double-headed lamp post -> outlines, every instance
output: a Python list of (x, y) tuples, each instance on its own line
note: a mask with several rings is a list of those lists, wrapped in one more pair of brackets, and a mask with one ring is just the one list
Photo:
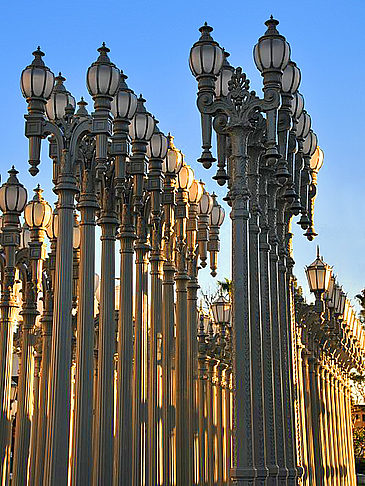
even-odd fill
[(191, 70), (198, 83), (197, 105), (201, 115), (202, 137), (202, 155), (199, 161), (208, 169), (215, 160), (211, 152), (213, 127), (217, 135), (217, 172), (214, 178), (221, 185), (228, 184), (227, 202), (231, 207), (232, 231), (232, 322), (234, 417), (233, 464), (229, 477), (236, 485), (295, 485), (302, 470), (298, 467), (293, 402), (293, 327), (290, 292), (292, 263), (290, 222), (294, 215), (302, 214), (299, 224), (306, 231), (312, 222), (308, 215), (312, 207), (310, 197), (311, 172), (310, 161), (317, 145), (317, 138), (311, 130), (311, 119), (304, 109), (304, 101), (298, 90), (301, 78), (300, 70), (290, 58), (290, 45), (277, 29), (278, 21), (271, 17), (266, 23), (267, 29), (254, 48), (254, 61), (263, 78), (263, 99), (250, 89), (250, 83), (242, 69), (230, 66), (227, 55), (211, 35), (213, 29), (206, 24), (200, 28), (201, 36), (191, 49), (189, 62)]

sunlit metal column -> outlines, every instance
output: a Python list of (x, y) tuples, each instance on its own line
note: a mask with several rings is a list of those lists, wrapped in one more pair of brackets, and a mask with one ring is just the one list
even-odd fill
[(31, 432), (30, 451), (29, 476), (29, 480), (28, 482), (30, 486), (34, 485), (35, 474), (36, 458), (37, 433), (38, 431), (39, 405), (39, 396), (40, 372), (42, 356), (41, 353), (41, 346), (37, 346), (34, 357), (34, 367), (33, 390), (33, 401), (34, 399), (32, 422)]
[(115, 453), (113, 486), (121, 486), (128, 483), (132, 478), (133, 436), (133, 409), (132, 392), (134, 384), (133, 379), (133, 282), (134, 266), (133, 262), (134, 252), (133, 245), (136, 237), (130, 200), (131, 196), (127, 191), (123, 196), (120, 234), (119, 232), (120, 248), (120, 284), (118, 330), (118, 337), (117, 389), (117, 415), (115, 433), (116, 434), (114, 448)]
[(321, 425), (320, 431), (321, 435), (321, 444), (323, 452), (323, 481), (327, 484), (331, 485), (331, 453), (328, 442), (329, 434), (328, 411), (328, 403), (326, 390), (325, 373), (325, 365), (323, 361), (323, 355), (318, 367), (318, 376), (320, 393), (319, 396), (319, 407), (321, 419), (322, 420)]
[[(16, 251), (20, 243), (20, 232), (19, 217), (26, 203), (27, 193), (25, 189), (19, 182), (17, 178), (17, 172), (14, 167), (9, 172), (9, 177), (7, 181), (0, 189), (2, 200), (1, 209), (3, 213), (3, 223), (1, 237), (1, 243), (4, 250), (4, 256), (2, 272), (0, 309), (0, 404), (0, 478), (1, 484), (7, 484), (9, 463), (10, 459), (11, 439), (10, 396), (13, 345), (13, 321), (16, 304), (14, 298), (15, 263)], [(15, 201), (10, 200), (12, 193)]]
[(162, 250), (162, 201), (163, 181), (162, 164), (167, 152), (167, 138), (158, 128), (156, 122), (154, 133), (149, 143), (149, 158), (148, 189), (151, 195), (151, 251), (150, 255), (151, 269), (151, 306), (148, 345), (149, 350), (148, 357), (148, 423), (147, 436), (148, 462), (148, 485), (159, 485), (163, 473), (160, 467), (163, 452), (161, 432), (162, 413), (159, 403), (159, 386), (160, 382), (159, 371), (161, 366), (162, 336), (163, 327), (161, 318), (162, 306), (163, 259)]
[(176, 217), (177, 237), (176, 250), (177, 272), (175, 276), (176, 286), (176, 352), (175, 356), (176, 370), (176, 484), (180, 485), (188, 484), (192, 484), (192, 479), (191, 454), (188, 422), (189, 418), (189, 394), (187, 389), (188, 365), (188, 342), (191, 338), (188, 336), (187, 321), (187, 285), (189, 281), (189, 277), (187, 271), (187, 253), (186, 230), (188, 203), (188, 184), (183, 181), (183, 188), (179, 188), (177, 195)]
[(208, 373), (207, 360), (207, 351), (208, 347), (206, 341), (207, 335), (204, 328), (204, 316), (203, 313), (200, 317), (200, 323), (198, 333), (198, 426), (199, 430), (198, 439), (199, 475), (199, 486), (205, 486), (207, 477), (207, 463), (208, 457), (206, 445), (207, 430), (206, 411), (208, 405), (206, 404), (207, 396)]
[(187, 295), (188, 317), (187, 325), (188, 329), (188, 369), (187, 384), (189, 399), (189, 444), (192, 480), (192, 484), (196, 484), (195, 475), (196, 441), (196, 411), (195, 407), (197, 376), (197, 333), (198, 323), (197, 302), (198, 298), (197, 293), (199, 288), (198, 279), (198, 254), (197, 241), (198, 219), (198, 205), (203, 193), (203, 186), (195, 179), (189, 191), (189, 217), (187, 223), (188, 266), (188, 274), (190, 278), (187, 285)]
[(129, 152), (129, 130), (130, 120), (135, 114), (137, 103), (136, 95), (128, 88), (126, 81), (127, 77), (121, 72), (119, 89), (110, 107), (114, 116), (111, 152), (114, 156), (114, 177), (116, 202), (120, 215), (120, 231), (118, 237), (120, 241), (120, 284), (118, 321), (117, 362), (117, 376), (116, 383), (113, 382), (116, 389), (116, 422), (114, 426), (114, 465), (113, 482), (115, 486), (126, 484), (132, 479), (132, 440), (133, 434), (132, 411), (132, 380), (133, 352), (133, 263), (135, 232), (132, 210), (132, 199), (131, 176), (127, 169), (127, 159)]
[(225, 457), (226, 461), (225, 468), (225, 472), (226, 484), (229, 485), (230, 483), (230, 472), (232, 459), (231, 456), (231, 419), (232, 414), (231, 411), (231, 369), (229, 366), (225, 371), (225, 421), (224, 425), (225, 429)]
[(223, 397), (222, 399), (223, 391), (222, 392), (223, 384), (223, 372), (226, 367), (224, 363), (220, 361), (217, 365), (216, 392), (216, 423), (217, 433), (216, 431), (217, 439), (217, 483), (219, 486), (223, 485), (223, 450), (224, 446), (223, 437)]
[(314, 443), (315, 475), (316, 479), (316, 485), (322, 485), (323, 481), (323, 475), (325, 472), (325, 451), (323, 450), (322, 443), (321, 431), (324, 426), (320, 393), (320, 385), (319, 364), (314, 356), (309, 357), (309, 369), (311, 393), (312, 431), (313, 429)]
[(163, 410), (163, 485), (169, 486), (171, 481), (172, 451), (171, 437), (172, 421), (172, 364), (174, 344), (174, 329), (175, 325), (174, 304), (174, 278), (175, 270), (173, 253), (174, 249), (173, 239), (174, 235), (173, 228), (175, 197), (175, 176), (167, 172), (165, 176), (163, 196), (164, 218), (164, 252), (163, 275), (162, 302), (163, 349), (163, 366), (162, 370), (163, 390), (162, 404)]
[(328, 385), (330, 408), (330, 417), (332, 429), (331, 440), (333, 452), (333, 469), (334, 467), (333, 475), (333, 479), (335, 484), (340, 484), (340, 462), (338, 442), (338, 431), (336, 421), (336, 411), (335, 386), (332, 365), (331, 363), (331, 367), (327, 373)]
[(23, 318), (22, 327), (21, 361), (19, 373), (18, 394), (18, 401), (14, 453), (13, 476), (13, 483), (19, 485), (26, 484), (28, 477), (30, 442), (31, 426), (33, 410), (34, 339), (34, 328), (38, 314), (37, 305), (38, 293), (41, 289), (42, 281), (43, 261), (45, 257), (45, 248), (44, 244), (45, 228), (51, 220), (52, 214), (51, 207), (44, 200), (39, 185), (35, 190), (35, 194), (33, 200), (29, 202), (25, 208), (25, 218), (30, 231), (30, 240), (24, 260), (19, 262), (23, 293), (23, 304), (21, 314)]
[(349, 449), (349, 462), (348, 462), (350, 482), (351, 486), (355, 486), (357, 481), (356, 476), (355, 463), (355, 459), (353, 441), (352, 423), (351, 408), (351, 393), (350, 386), (348, 382), (346, 382), (345, 391), (345, 417), (347, 429)]
[(207, 461), (207, 486), (214, 486), (215, 468), (216, 460), (214, 442), (214, 396), (213, 387), (214, 369), (216, 362), (214, 358), (209, 356), (207, 362), (208, 370), (207, 391), (206, 395), (207, 417), (207, 449), (206, 453)]
[(307, 434), (306, 437), (307, 456), (308, 464), (308, 470), (307, 474), (308, 486), (316, 486), (315, 464), (314, 445), (314, 425), (312, 421), (312, 412), (313, 400), (310, 377), (310, 366), (309, 362), (310, 354), (307, 349), (303, 349), (303, 373), (304, 401), (304, 409), (306, 429)]
[[(42, 358), (40, 378), (39, 407), (36, 459), (34, 485), (42, 485), (43, 481), (45, 457), (46, 435), (48, 414), (47, 416), (48, 402), (49, 373), (52, 332), (53, 310), (53, 297), (51, 280), (53, 280), (54, 275), (49, 278), (49, 285), (43, 290), (44, 300), (44, 308), (42, 316), (40, 320), (42, 341)], [(55, 261), (55, 238), (51, 238), (51, 251), (49, 255), (47, 264), (49, 268), (49, 272), (53, 274)]]

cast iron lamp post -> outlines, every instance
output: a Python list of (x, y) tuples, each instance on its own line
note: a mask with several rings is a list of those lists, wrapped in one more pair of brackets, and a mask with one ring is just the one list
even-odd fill
[(212, 28), (206, 24), (200, 29), (201, 37), (190, 50), (190, 68), (198, 83), (198, 107), (201, 114), (203, 150), (200, 160), (207, 169), (215, 160), (210, 152), (212, 128), (217, 132), (218, 171), (215, 177), (220, 186), (228, 182), (227, 202), (231, 206), (232, 232), (232, 312), (234, 415), (234, 462), (230, 477), (237, 484), (295, 484), (301, 471), (297, 466), (293, 401), (293, 324), (291, 320), (291, 299), (290, 295), (292, 259), (290, 252), (290, 222), (294, 214), (302, 213), (300, 224), (306, 230), (311, 223), (308, 217), (309, 202), (308, 189), (310, 182), (310, 159), (317, 145), (316, 137), (310, 130), (310, 116), (303, 111), (304, 101), (298, 90), (301, 78), (299, 69), (290, 59), (290, 46), (277, 30), (278, 22), (272, 18), (266, 22), (268, 29), (254, 48), (255, 63), (263, 77), (264, 98), (260, 99), (249, 87), (249, 81), (240, 68), (233, 69), (221, 47), (211, 37)]
[(317, 257), (315, 261), (310, 265), (306, 269), (306, 273), (310, 289), (314, 294), (316, 298), (316, 308), (318, 313), (322, 315), (324, 308), (324, 304), (322, 299), (322, 295), (327, 291), (329, 286), (332, 273), (332, 269), (323, 260), (320, 256), (319, 251), (319, 247), (317, 247)]
[(9, 177), (6, 183), (0, 187), (0, 208), (3, 213), (1, 235), (1, 244), (4, 254), (2, 261), (2, 282), (0, 306), (1, 311), (0, 318), (1, 329), (0, 340), (0, 398), (1, 402), (0, 419), (0, 445), (1, 449), (0, 478), (6, 478), (9, 472), (10, 449), (11, 445), (10, 422), (10, 401), (11, 373), (13, 338), (13, 329), (14, 313), (16, 305), (13, 294), (16, 266), (16, 253), (20, 243), (20, 235), (21, 231), (19, 218), (27, 202), (27, 191), (17, 179), (17, 172), (14, 167), (9, 172)]
[[(50, 378), (53, 384), (49, 394), (49, 412), (45, 472), (44, 481), (50, 483), (60, 479), (66, 480), (68, 472), (68, 437), (70, 410), (70, 375), (64, 371), (71, 368), (71, 314), (72, 304), (73, 226), (74, 197), (78, 190), (75, 169), (79, 156), (80, 145), (89, 133), (95, 138), (95, 173), (97, 178), (105, 168), (107, 159), (107, 142), (111, 132), (111, 102), (118, 89), (120, 81), (120, 72), (110, 61), (107, 54), (109, 50), (103, 45), (99, 50), (99, 59), (88, 69), (87, 82), (89, 91), (94, 100), (95, 112), (89, 117), (84, 107), (86, 103), (80, 102), (78, 112), (74, 113), (74, 98), (63, 88), (63, 77), (59, 75), (53, 88), (54, 76), (44, 64), (40, 49), (34, 52), (35, 60), (22, 72), (21, 83), (23, 95), (27, 100), (29, 113), (26, 117), (26, 135), (29, 139), (31, 172), (34, 176), (38, 171), (41, 140), (51, 134), (50, 154), (54, 161), (54, 173), (55, 191), (58, 196), (58, 228), (56, 268), (62, 268), (62, 272), (56, 272), (54, 286), (54, 325), (52, 337), (52, 356), (50, 370)], [(89, 483), (91, 460), (92, 386), (88, 377), (89, 366), (92, 361), (92, 341), (90, 337), (90, 322), (94, 320), (91, 311), (93, 299), (93, 273), (87, 266), (92, 263), (93, 248), (88, 246), (94, 233), (96, 201), (90, 201), (90, 168), (81, 172), (82, 185), (80, 199), (81, 220), (80, 273), (81, 278), (78, 320), (80, 361), (77, 370), (77, 387), (76, 420), (74, 446), (78, 460), (74, 461), (73, 480)], [(45, 109), (49, 119), (45, 119)]]
[(43, 264), (45, 257), (45, 249), (44, 240), (46, 233), (46, 229), (52, 217), (52, 209), (42, 196), (42, 191), (39, 186), (35, 190), (35, 197), (25, 206), (24, 213), (25, 220), (30, 232), (30, 241), (17, 256), (17, 265), (20, 269), (23, 291), (22, 295), (23, 305), (21, 313), (22, 317), (21, 330), (21, 359), (18, 383), (18, 400), (14, 452), (13, 475), (12, 482), (17, 485), (23, 485), (27, 483), (28, 471), (28, 457), (30, 450), (30, 441), (32, 417), (33, 372), (34, 360), (34, 328), (38, 314), (37, 304), (38, 294), (42, 289)]

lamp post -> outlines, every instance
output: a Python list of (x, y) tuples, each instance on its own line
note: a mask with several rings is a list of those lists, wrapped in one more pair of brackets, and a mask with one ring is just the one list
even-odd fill
[(319, 250), (319, 246), (317, 246), (317, 257), (315, 261), (310, 265), (306, 269), (306, 273), (308, 282), (310, 289), (314, 294), (316, 299), (316, 310), (320, 315), (323, 323), (324, 302), (323, 304), (322, 296), (328, 289), (332, 273), (332, 268), (324, 262), (320, 255)]
[(174, 279), (176, 267), (174, 236), (175, 211), (176, 207), (175, 203), (177, 187), (177, 176), (182, 164), (182, 153), (175, 147), (172, 135), (168, 134), (168, 148), (165, 160), (163, 164), (163, 168), (165, 176), (164, 180), (163, 203), (164, 232), (163, 236), (164, 244), (163, 285), (162, 294), (163, 298), (162, 311), (163, 340), (163, 368), (162, 372), (163, 388), (162, 395), (163, 417), (163, 436), (164, 458), (164, 476), (166, 484), (172, 481), (172, 467), (173, 463), (172, 452), (173, 405), (173, 394), (172, 390), (173, 376), (173, 364), (175, 332), (174, 287)]
[[(51, 134), (50, 156), (54, 161), (54, 172), (55, 192), (58, 196), (58, 235), (56, 261), (56, 268), (62, 268), (62, 272), (56, 272), (54, 286), (54, 319), (50, 376), (53, 385), (49, 393), (49, 412), (45, 474), (45, 482), (51, 483), (57, 479), (66, 481), (68, 464), (68, 437), (70, 410), (70, 372), (71, 358), (72, 263), (73, 257), (73, 224), (74, 196), (78, 192), (75, 168), (79, 155), (80, 145), (86, 135), (91, 134), (95, 137), (95, 169), (97, 174), (104, 169), (107, 157), (107, 141), (110, 134), (110, 107), (112, 99), (118, 88), (120, 77), (118, 69), (110, 62), (107, 54), (109, 50), (103, 45), (99, 50), (99, 59), (89, 68), (87, 78), (89, 91), (95, 101), (95, 112), (88, 118), (83, 102), (79, 102), (79, 110), (75, 113), (75, 100), (63, 86), (64, 77), (58, 76), (53, 87), (54, 76), (42, 60), (43, 54), (39, 49), (34, 52), (34, 60), (23, 72), (21, 78), (22, 92), (28, 103), (28, 113), (26, 117), (26, 135), (29, 139), (29, 159), (31, 175), (37, 175), (39, 165), (41, 140)], [(79, 320), (79, 333), (82, 341), (78, 371), (77, 385), (80, 389), (77, 398), (83, 406), (76, 405), (76, 437), (74, 442), (78, 459), (75, 459), (73, 478), (85, 478), (88, 482), (91, 460), (90, 440), (92, 412), (92, 389), (87, 368), (92, 358), (93, 339), (89, 339), (90, 335), (87, 324), (93, 319), (89, 312), (90, 302), (93, 298), (93, 283), (88, 276), (86, 265), (92, 261), (93, 250), (85, 245), (87, 234), (93, 231), (93, 208), (83, 208), (81, 246), (81, 288)], [(84, 170), (81, 181), (87, 184), (85, 178), (91, 175)]]
[(25, 220), (30, 232), (30, 242), (17, 257), (17, 264), (20, 270), (23, 292), (23, 304), (21, 314), (23, 319), (21, 325), (22, 330), (21, 347), (21, 360), (18, 384), (18, 400), (14, 450), (13, 483), (17, 485), (26, 484), (28, 475), (28, 463), (30, 447), (30, 438), (32, 418), (33, 371), (34, 361), (34, 328), (38, 314), (37, 303), (38, 292), (42, 289), (43, 262), (45, 258), (45, 251), (44, 240), (46, 233), (46, 229), (52, 217), (52, 210), (50, 206), (42, 197), (42, 191), (39, 186), (35, 190), (35, 196), (25, 207), (24, 212)]
[[(292, 260), (290, 252), (290, 223), (293, 216), (302, 213), (300, 223), (304, 229), (308, 229), (308, 188), (311, 181), (309, 162), (317, 144), (315, 135), (310, 132), (310, 118), (303, 110), (303, 97), (299, 94), (300, 72), (295, 63), (290, 60), (290, 46), (277, 29), (278, 22), (271, 17), (266, 23), (267, 30), (254, 48), (254, 60), (263, 78), (264, 99), (260, 99), (249, 87), (249, 81), (241, 68), (232, 68), (221, 48), (211, 36), (212, 28), (205, 24), (200, 30), (201, 36), (191, 49), (190, 68), (198, 83), (198, 108), (201, 114), (203, 150), (200, 160), (208, 169), (215, 160), (210, 152), (212, 126), (217, 134), (218, 171), (215, 178), (220, 185), (228, 184), (227, 202), (231, 206), (232, 232), (232, 314), (234, 415), (234, 462), (230, 478), (237, 484), (278, 484), (295, 484), (300, 471), (297, 467), (294, 417), (292, 408), (293, 378), (293, 340), (290, 304), (290, 289)], [(279, 353), (274, 351), (279, 345)]]
[(6, 183), (0, 187), (0, 208), (3, 213), (1, 236), (1, 244), (4, 252), (3, 271), (0, 306), (0, 323), (1, 327), (0, 336), (0, 398), (1, 402), (0, 419), (0, 442), (1, 452), (0, 475), (1, 481), (5, 481), (8, 473), (11, 441), (10, 430), (10, 401), (11, 373), (13, 338), (13, 325), (14, 313), (16, 305), (13, 296), (16, 265), (16, 252), (20, 243), (20, 234), (21, 230), (19, 222), (20, 215), (24, 209), (27, 199), (27, 190), (18, 182), (17, 173), (14, 167), (9, 171), (9, 177)]

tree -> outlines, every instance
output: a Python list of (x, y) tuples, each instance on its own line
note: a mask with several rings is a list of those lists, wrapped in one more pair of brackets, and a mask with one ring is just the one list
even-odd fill
[(354, 453), (355, 457), (358, 458), (365, 458), (365, 427), (355, 427), (354, 426), (353, 431)]
[(365, 288), (363, 289), (362, 289), (360, 293), (355, 296), (355, 298), (359, 303), (361, 307), (361, 309), (359, 315), (360, 321), (363, 323), (365, 323)]

